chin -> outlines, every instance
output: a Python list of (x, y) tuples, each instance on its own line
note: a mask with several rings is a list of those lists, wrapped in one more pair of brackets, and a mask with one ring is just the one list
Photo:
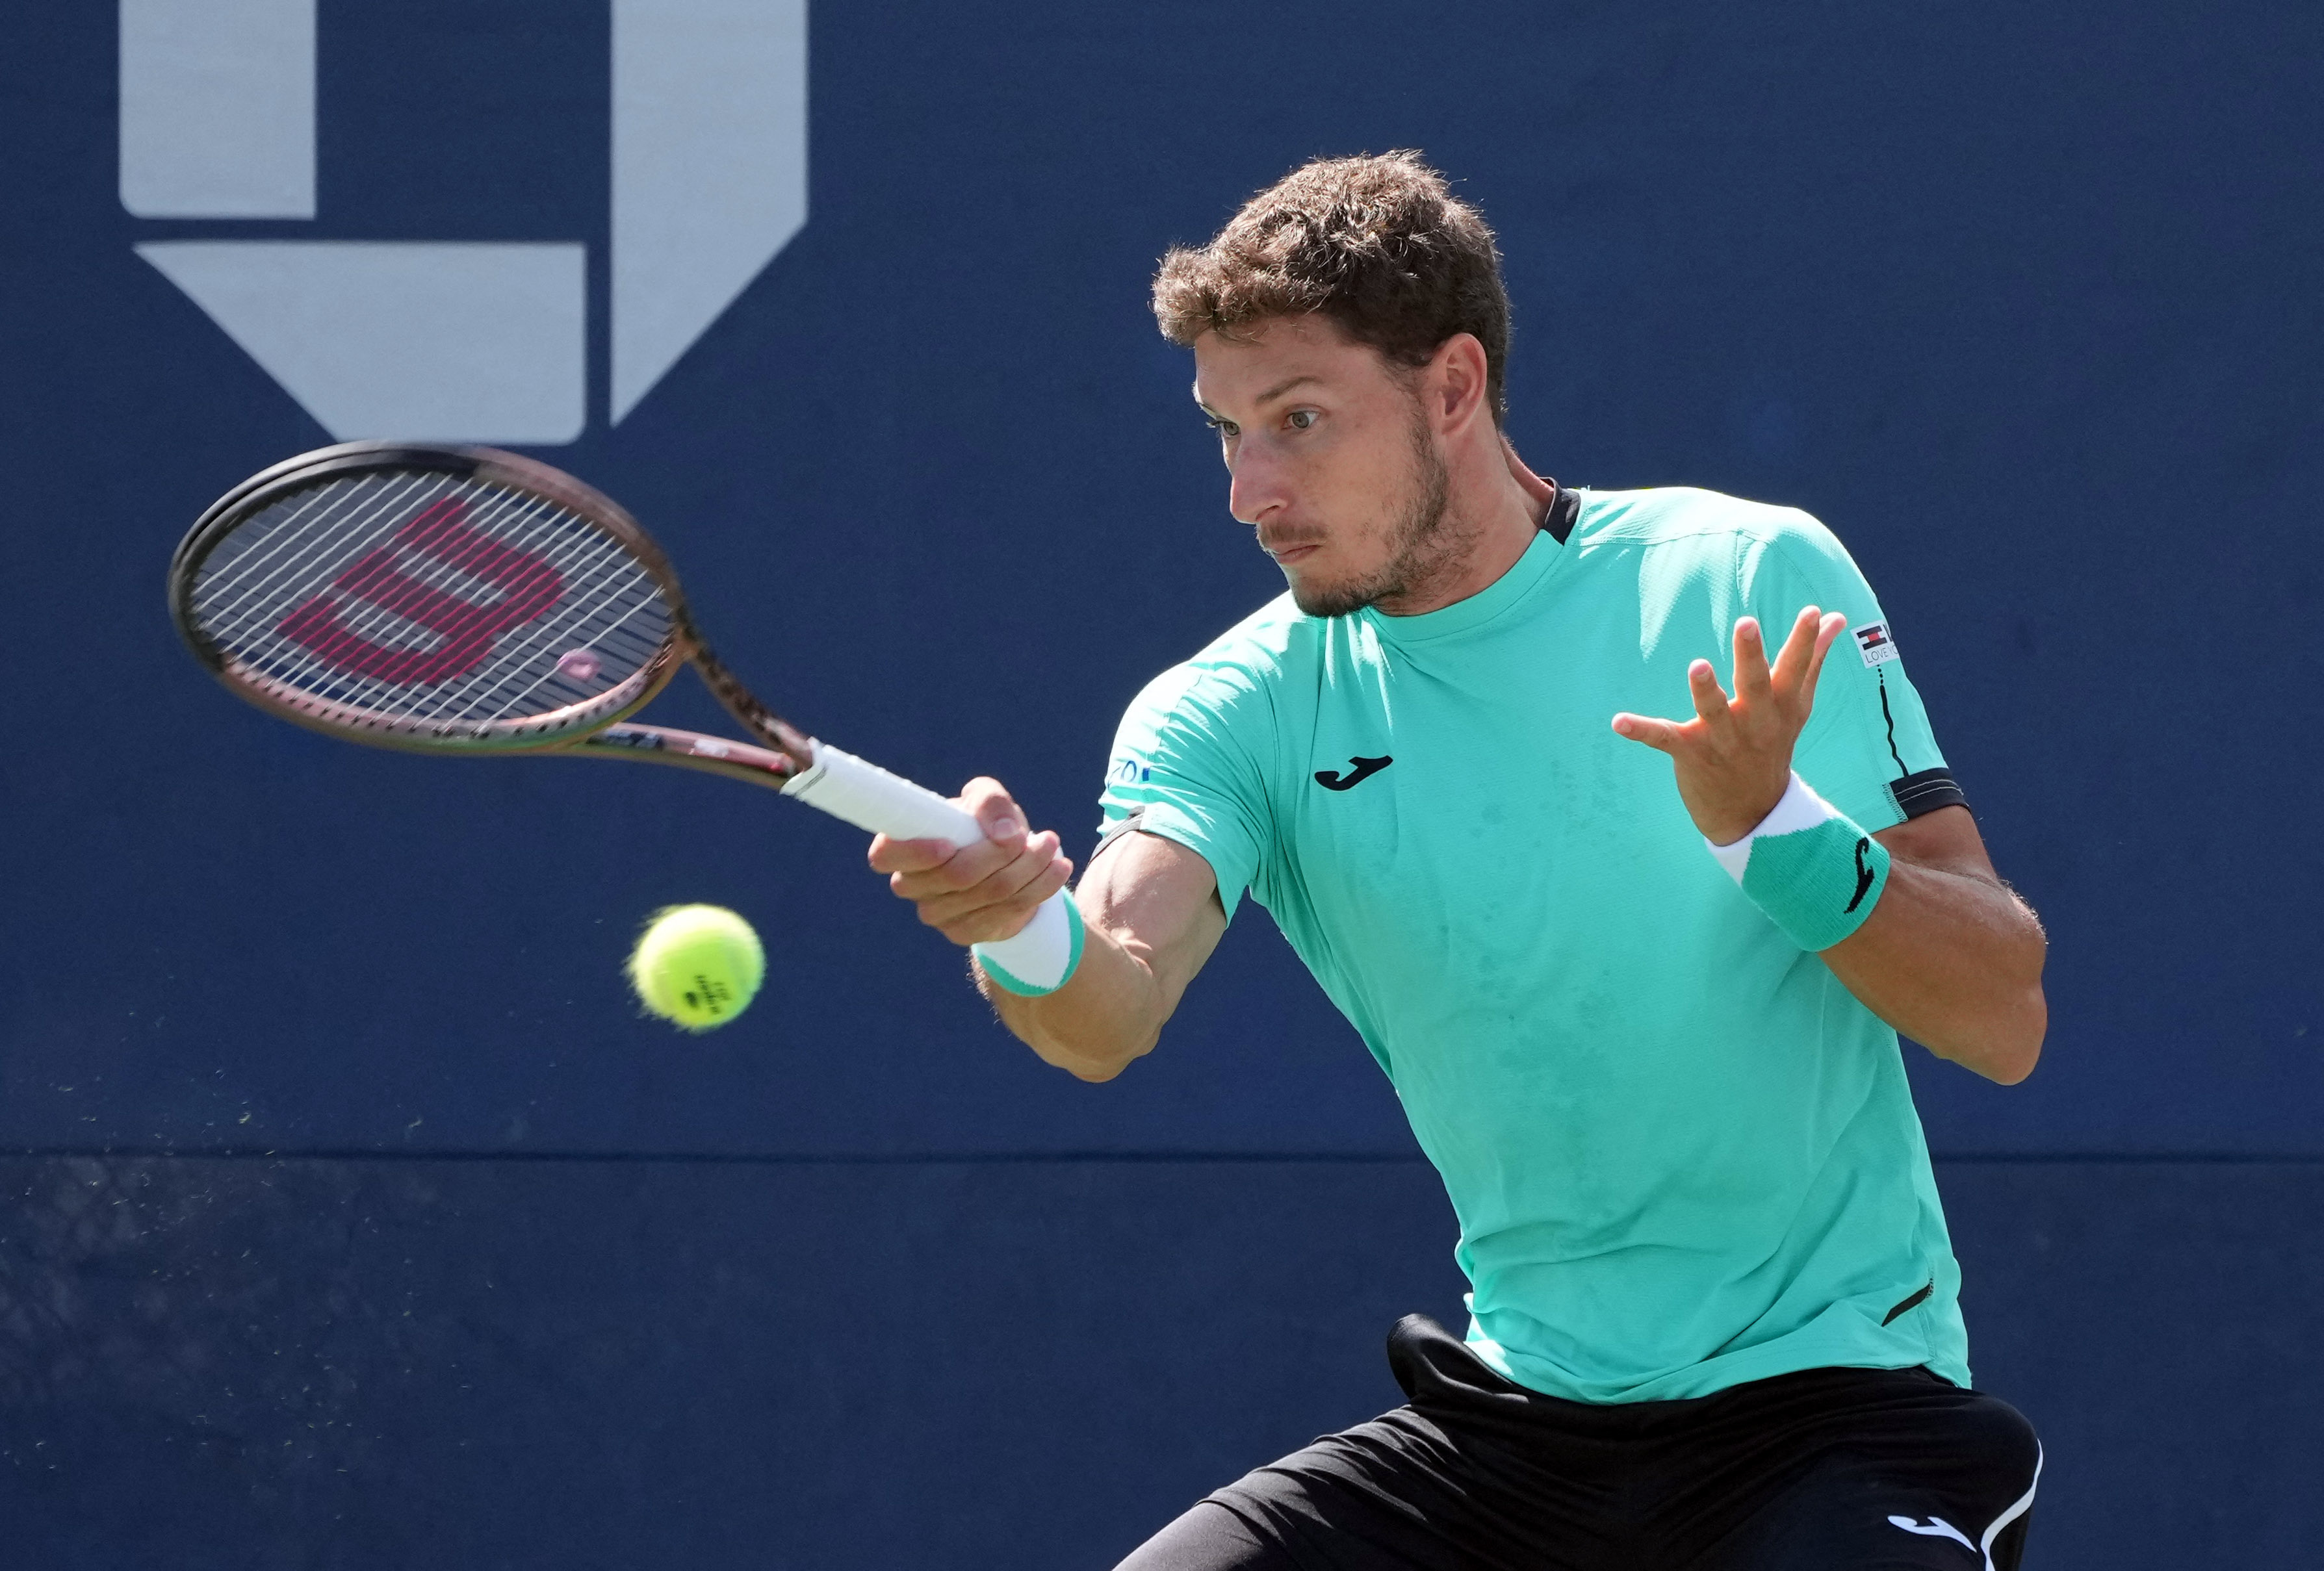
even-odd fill
[(1368, 586), (1346, 584), (1321, 584), (1293, 580), (1286, 574), (1290, 594), (1296, 608), (1305, 615), (1326, 619), (1346, 616), (1373, 602), (1377, 595), (1369, 592)]

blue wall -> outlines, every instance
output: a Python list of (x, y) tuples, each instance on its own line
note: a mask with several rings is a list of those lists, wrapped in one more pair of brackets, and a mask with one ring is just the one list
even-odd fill
[[(807, 225), (633, 413), (609, 425), (604, 387), (607, 11), (583, 0), (327, 0), (320, 10), (320, 215), (313, 223), (138, 220), (117, 199), (113, 8), (26, 0), (0, 11), (0, 426), (20, 699), (0, 777), (12, 837), (0, 929), (0, 1148), (10, 1150), (0, 1325), (6, 1490), (60, 1557), (256, 1535), (282, 1565), (897, 1564), (1101, 1565), (1200, 1488), (1390, 1399), (1376, 1340), (1404, 1309), (1452, 1309), (1449, 1218), (1370, 1061), (1254, 910), (1239, 923), (1158, 1053), (1101, 1089), (1043, 1069), (983, 1018), (948, 951), (862, 871), (860, 836), (726, 782), (562, 762), (448, 764), (337, 747), (238, 706), (184, 658), (159, 604), (168, 548), (219, 490), (328, 434), (131, 245), (184, 237), (586, 240), (595, 262), (590, 427), (544, 455), (623, 499), (668, 543), (725, 657), (799, 723), (933, 784), (992, 771), (1083, 848), (1114, 718), (1142, 681), (1274, 591), (1142, 299), (1158, 251), (1207, 236), (1243, 195), (1312, 152), (1422, 146), (1499, 225), (1517, 311), (1509, 428), (1533, 464), (1574, 484), (1699, 483), (1811, 508), (1839, 530), (1878, 587), (1997, 860), (2051, 925), (2052, 1034), (2041, 1072), (2007, 1092), (1914, 1054), (1915, 1082), (1960, 1239), (1978, 1371), (2053, 1438), (2034, 1564), (2123, 1566), (2234, 1542), (2242, 1566), (2292, 1565), (2319, 1531), (2313, 1333), (2324, 1119), (2318, 842), (2299, 811), (2319, 761), (2310, 652), (2324, 579), (2310, 499), (2324, 481), (2324, 12), (2276, 0), (2204, 7), (1466, 6), (1442, 17), (1362, 5), (1294, 29), (1240, 5), (822, 8), (813, 15)], [(635, 1017), (617, 964), (643, 914), (674, 899), (734, 905), (769, 941), (769, 992), (741, 1024), (691, 1041)], [(678, 689), (649, 717), (717, 726), (706, 702)]]
[[(12, 1221), (0, 1245), (0, 1281), (34, 1285), (2, 1319), (0, 1498), (10, 1566), (165, 1565), (197, 1571), (434, 1566), (544, 1571), (660, 1566), (1103, 1568), (1198, 1495), (1253, 1465), (1397, 1402), (1379, 1347), (1398, 1314), (1458, 1310), (1443, 1193), (1420, 1161), (581, 1162), (0, 1159)], [(2034, 1162), (1940, 1163), (1962, 1253), (1980, 1379), (2037, 1417), (2048, 1451), (2029, 1567), (2311, 1567), (2324, 1410), (2316, 1399), (2314, 1305), (2324, 1296), (2324, 1172), (2308, 1163)]]

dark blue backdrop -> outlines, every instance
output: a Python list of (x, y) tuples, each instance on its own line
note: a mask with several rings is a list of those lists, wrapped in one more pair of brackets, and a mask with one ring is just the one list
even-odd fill
[[(1879, 589), (1997, 863), (2050, 923), (2052, 1033), (2041, 1072), (2012, 1091), (1913, 1056), (1962, 1242), (1980, 1373), (2082, 1449), (2058, 1456), (2034, 1537), (2040, 1566), (2127, 1566), (2102, 1524), (2145, 1520), (2137, 1543), (2273, 1565), (2324, 1511), (2282, 1482), (2284, 1431), (2248, 1419), (2254, 1386), (2324, 1396), (2310, 1366), (2283, 1367), (2312, 1313), (2324, 1107), (2316, 841), (2286, 809), (2319, 764), (2309, 648), (2324, 583), (2311, 501), (2324, 480), (2324, 12), (2279, 0), (2188, 8), (1674, 5), (1344, 6), (1297, 17), (1230, 5), (828, 7), (813, 14), (807, 225), (633, 414), (608, 427), (599, 346), (586, 436), (541, 454), (622, 499), (667, 541), (727, 659), (803, 725), (933, 784), (991, 771), (1084, 850), (1113, 720), (1141, 683), (1280, 586), (1223, 504), (1223, 474), (1142, 301), (1152, 261), (1307, 154), (1420, 146), (1498, 225), (1517, 312), (1509, 427), (1530, 463), (1575, 484), (1696, 483), (1811, 508), (1840, 531)], [(0, 1481), (87, 1564), (263, 1520), (285, 1565), (890, 1564), (1099, 1565), (1194, 1490), (1388, 1398), (1373, 1341), (1397, 1309), (1453, 1307), (1449, 1220), (1377, 1070), (1254, 909), (1240, 922), (1155, 1056), (1096, 1089), (1040, 1067), (982, 1016), (953, 952), (891, 903), (844, 827), (724, 782), (560, 762), (447, 764), (337, 747), (238, 706), (183, 657), (160, 608), (167, 550), (215, 493), (327, 434), (131, 244), (284, 232), (283, 224), (141, 221), (117, 199), (113, 8), (25, 0), (0, 14), (0, 419), (20, 696), (0, 767), (12, 843), (0, 920), (0, 1145), (17, 1151), (0, 1348), (23, 1405)], [(605, 241), (607, 13), (585, 0), (325, 0), (321, 27), (317, 236)], [(768, 994), (738, 1025), (696, 1041), (636, 1018), (618, 964), (643, 914), (677, 899), (733, 905), (769, 942)], [(281, 1397), (285, 1354), (357, 1373)], [(575, 1514), (542, 1481), (621, 1478)], [(370, 1273), (346, 1254), (364, 1236), (404, 1261)], [(720, 723), (684, 690), (650, 716)], [(111, 1198), (55, 1223), (76, 1184)], [(476, 1436), (497, 1486), (460, 1470)]]

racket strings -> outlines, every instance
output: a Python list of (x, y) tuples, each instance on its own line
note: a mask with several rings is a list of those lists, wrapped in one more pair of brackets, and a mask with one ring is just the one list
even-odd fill
[[(363, 635), (409, 610), (442, 611), (441, 606), (412, 605), (413, 595), (447, 583), (446, 570), (473, 580), (499, 579), (510, 592), (493, 600), (465, 588), (451, 617), (423, 614), (417, 632), (439, 634), (431, 651), (424, 642), (410, 672), (422, 679), (416, 684), (392, 681), (401, 673), (363, 659), (361, 675), (409, 691), (396, 718), (420, 722), (468, 723), (515, 714), (528, 692), (546, 698), (525, 713), (581, 702), (623, 680), (652, 656), (668, 627), (667, 616), (652, 616), (659, 594), (613, 544), (586, 527), (560, 543), (560, 525), (570, 530), (577, 521), (557, 515), (537, 498), (505, 498), (494, 511), (473, 516), (495, 529), (484, 537), (465, 532), (451, 550), (434, 541), (437, 571), (423, 568), (395, 586), (402, 593), (356, 622), (352, 631)], [(528, 679), (525, 668), (533, 656), (571, 654), (577, 648), (590, 651), (589, 677), (608, 676), (604, 684), (559, 672), (553, 657)], [(512, 583), (502, 550), (494, 539), (512, 544), (520, 568)], [(651, 620), (641, 636), (615, 637), (643, 613)], [(541, 617), (540, 600), (563, 600), (562, 615)], [(319, 649), (326, 665), (346, 666), (328, 647)], [(383, 707), (377, 691), (365, 692), (371, 707)], [(401, 650), (384, 664), (407, 660)], [(293, 675), (312, 681), (311, 668)]]
[[(262, 659), (291, 658), (290, 645), (305, 651), (305, 658), (279, 675), (296, 684), (313, 681), (324, 667), (341, 676), (359, 676), (390, 687), (435, 686), (490, 654), (493, 622), (512, 621), (512, 609), (537, 612), (540, 605), (513, 606), (519, 584), (505, 584), (510, 593), (498, 598), (480, 579), (482, 547), (461, 540), (464, 550), (443, 550), (440, 525), (466, 529), (469, 514), (445, 510), (458, 499), (447, 496), (406, 519), (385, 541), (363, 553), (332, 576), (326, 589), (304, 598), (273, 625), (272, 642), (253, 652)], [(549, 593), (531, 598), (553, 604), (562, 587), (537, 570), (526, 577)], [(398, 553), (395, 546), (420, 546), (424, 553)], [(538, 559), (520, 550), (517, 559), (538, 567)], [(511, 520), (504, 515), (485, 520), (506, 528)]]
[[(659, 587), (613, 542), (599, 536), (597, 551), (569, 556), (566, 593), (580, 609), (571, 619), (538, 619), (502, 652), (501, 658), (415, 712), (415, 718), (427, 721), (455, 718), (486, 722), (576, 703), (623, 679), (645, 664), (667, 639), (670, 620)], [(597, 666), (591, 678), (579, 678), (566, 669), (564, 656), (585, 651)], [(557, 699), (553, 703), (530, 702), (545, 689)]]
[(272, 630), (288, 604), (310, 592), (309, 579), (320, 569), (325, 577), (337, 570), (337, 564), (323, 565), (323, 555), (336, 547), (354, 553), (377, 546), (395, 522), (392, 510), (411, 499), (419, 482), (409, 479), (390, 495), (373, 483), (339, 493), (324, 487), (277, 510), (286, 517), (262, 516), (243, 524), (223, 540), (204, 565), (194, 592), (193, 609), (206, 626), (245, 655), (256, 654), (249, 640)]
[(374, 480), (318, 488), (300, 500), (244, 522), (214, 551), (196, 588), (195, 610), (226, 639), (235, 637), (236, 652), (254, 661), (280, 651), (250, 641), (275, 632), (287, 608), (310, 598), (351, 560), (380, 547), (404, 516), (451, 493), (453, 483), (443, 477), (398, 476), (392, 484)]
[(530, 492), (432, 473), (389, 473), (332, 481), (277, 503), (240, 524), (205, 562), (189, 597), (193, 619), (211, 641), (266, 681), (401, 727), (451, 729), (527, 718), (604, 696), (651, 660), (671, 634), (672, 612), (657, 582), (620, 544), (578, 515)]
[[(286, 675), (292, 680), (312, 680), (318, 664), (396, 687), (438, 688), (447, 680), (477, 667), (493, 648), (497, 634), (531, 620), (563, 595), (563, 576), (538, 554), (544, 530), (526, 528), (548, 504), (526, 498), (478, 518), (464, 508), (455, 515), (439, 511), (457, 495), (424, 508), (395, 530), (392, 542), (420, 547), (415, 570), (412, 553), (392, 562), (384, 547), (374, 547), (333, 578), (330, 583), (366, 609), (346, 616), (346, 598), (318, 594), (277, 624), (276, 633), (308, 648), (309, 659)], [(374, 637), (416, 640), (374, 653)], [(492, 571), (512, 556), (521, 565), (514, 575)], [(327, 629), (323, 639), (302, 637), (318, 623)], [(470, 528), (472, 521), (493, 527), (491, 535)], [(447, 550), (443, 535), (458, 530)], [(467, 586), (455, 584), (452, 574), (470, 580)], [(422, 706), (449, 712), (449, 705)], [(492, 599), (493, 586), (507, 592)], [(411, 681), (393, 680), (406, 671)]]
[[(300, 537), (275, 530), (275, 541), (297, 540), (269, 572), (245, 575), (245, 593), (228, 611), (254, 639), (236, 649), (245, 661), (292, 684), (311, 683), (325, 666), (343, 676), (381, 676), (386, 654), (365, 659), (360, 647), (373, 637), (397, 637), (416, 656), (439, 634), (447, 642), (463, 632), (459, 612), (447, 620), (439, 605), (433, 628), (403, 616), (415, 594), (459, 588), (445, 571), (461, 565), (457, 553), (447, 553), (410, 576), (381, 556), (392, 534), (419, 523), (433, 508), (460, 494), (454, 483), (440, 481), (423, 490), (407, 486), (383, 498), (351, 494), (335, 518), (301, 511)], [(367, 594), (392, 574), (401, 593)], [(462, 590), (461, 600), (471, 605), (489, 597), (472, 587)], [(479, 616), (493, 607), (478, 604)]]

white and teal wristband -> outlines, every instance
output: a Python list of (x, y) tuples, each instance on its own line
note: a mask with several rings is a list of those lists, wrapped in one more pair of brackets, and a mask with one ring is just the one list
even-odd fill
[[(1069, 890), (1064, 899), (1045, 904), (1025, 932), (1013, 939), (970, 946), (978, 968), (993, 985), (1019, 997), (1041, 997), (1060, 989), (1076, 971), (1084, 949), (1085, 923)], [(1032, 929), (1054, 912), (1060, 914), (1066, 927), (1061, 970), (1053, 956), (1059, 946), (1052, 940), (1037, 949), (1018, 940), (1035, 938)], [(1014, 950), (1030, 950), (1030, 964), (1019, 960), (1018, 971), (1030, 971), (1036, 963), (1049, 973), (1038, 979), (1011, 970), (996, 958), (1006, 945)]]
[(1804, 951), (1819, 953), (1849, 937), (1867, 919), (1886, 887), (1891, 865), (1890, 853), (1855, 822), (1821, 798), (1794, 772), (1782, 798), (1763, 821), (1741, 839), (1725, 846), (1705, 842), (1713, 856), (1764, 914)]

